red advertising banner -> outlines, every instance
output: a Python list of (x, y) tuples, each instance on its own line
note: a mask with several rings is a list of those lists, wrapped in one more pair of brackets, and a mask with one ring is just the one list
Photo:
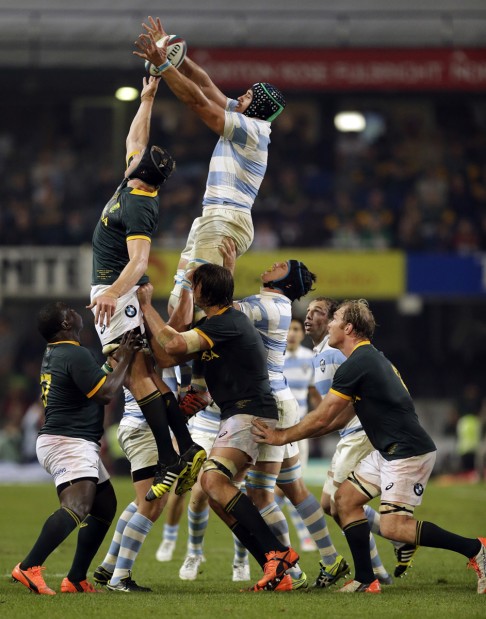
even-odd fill
[(189, 50), (189, 54), (208, 71), (219, 86), (230, 88), (245, 88), (257, 81), (267, 81), (288, 90), (429, 90), (486, 91), (486, 49), (402, 49), (398, 50), (382, 49), (264, 49), (206, 48)]

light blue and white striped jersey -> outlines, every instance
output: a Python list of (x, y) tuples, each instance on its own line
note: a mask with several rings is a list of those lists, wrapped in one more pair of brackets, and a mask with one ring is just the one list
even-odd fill
[[(124, 408), (122, 418), (123, 425), (134, 427), (142, 427), (148, 425), (146, 420), (136, 400), (129, 390), (125, 387), (123, 387), (124, 397)], [(162, 379), (174, 394), (177, 399), (178, 396), (178, 386), (180, 379), (180, 373), (178, 367), (165, 368), (162, 372)]]
[[(314, 359), (315, 379), (315, 387), (323, 398), (330, 390), (335, 373), (340, 365), (346, 361), (346, 357), (337, 349), (330, 347), (328, 343), (329, 335), (326, 335), (318, 345), (313, 348), (315, 355)], [(338, 431), (341, 437), (360, 431), (364, 432), (358, 417), (354, 416), (345, 427)]]
[(133, 427), (142, 427), (148, 425), (137, 402), (129, 390), (125, 387), (123, 387), (124, 399), (124, 408), (122, 418), (123, 425), (127, 425)]
[(203, 200), (203, 206), (225, 205), (242, 209), (251, 210), (267, 168), (268, 148), (270, 141), (271, 126), (269, 122), (247, 117), (240, 113), (233, 111), (238, 104), (236, 100), (228, 99), (225, 114), (225, 122), (223, 134), (219, 139), (213, 152), (210, 162), (206, 188)]
[(182, 375), (185, 370), (185, 364), (184, 367), (178, 366), (163, 368), (161, 377), (163, 381), (172, 392), (177, 400), (179, 391), (179, 387), (182, 381)]
[(308, 413), (308, 393), (309, 387), (314, 385), (315, 376), (314, 367), (314, 353), (307, 347), (301, 345), (294, 351), (287, 350), (285, 354), (283, 372), (287, 380), (288, 385), (297, 401), (299, 405), (300, 420)]
[(261, 335), (267, 354), (267, 365), (271, 389), (274, 396), (281, 401), (294, 399), (283, 372), (284, 364), (284, 358), (287, 342), (287, 338), (292, 316), (292, 309), (290, 300), (282, 294), (261, 289), (260, 293), (246, 298), (238, 302), (239, 308), (253, 323)]
[(221, 419), (221, 411), (215, 402), (213, 404), (200, 411), (195, 415), (190, 418), (188, 424), (191, 434), (193, 431), (202, 432), (212, 435), (216, 438), (219, 430)]

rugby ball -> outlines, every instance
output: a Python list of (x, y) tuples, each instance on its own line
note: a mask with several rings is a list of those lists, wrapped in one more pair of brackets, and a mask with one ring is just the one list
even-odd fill
[[(172, 65), (176, 68), (180, 66), (186, 57), (187, 49), (186, 41), (177, 35), (174, 34), (168, 35), (167, 58)], [(147, 60), (145, 63), (145, 70), (151, 75), (156, 76), (160, 75), (156, 67)], [(156, 43), (159, 48), (164, 44), (165, 38), (163, 38)]]

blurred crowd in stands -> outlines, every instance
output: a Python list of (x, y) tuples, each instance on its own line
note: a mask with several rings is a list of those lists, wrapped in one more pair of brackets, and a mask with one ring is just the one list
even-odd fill
[[(486, 103), (453, 106), (445, 113), (437, 100), (423, 98), (406, 105), (398, 99), (379, 102), (380, 113), (370, 115), (369, 129), (361, 133), (338, 133), (332, 123), (336, 107), (317, 97), (291, 98), (284, 114), (275, 123), (271, 138), (268, 172), (254, 206), (255, 234), (254, 249), (272, 249), (285, 246), (331, 248), (350, 250), (398, 248), (402, 250), (469, 253), (486, 250)], [(0, 217), (0, 245), (77, 245), (90, 242), (92, 231), (100, 212), (122, 178), (124, 153), (113, 156), (113, 131), (126, 135), (126, 126), (116, 128), (110, 119), (94, 131), (86, 131), (61, 113), (32, 128), (27, 139), (7, 127), (0, 134), (0, 171), (3, 178), (2, 205)], [(214, 136), (188, 109), (162, 97), (152, 122), (152, 139), (165, 145), (175, 156), (179, 170), (163, 190), (158, 245), (178, 249), (184, 244), (192, 219), (200, 213), (210, 154), (215, 144)]]

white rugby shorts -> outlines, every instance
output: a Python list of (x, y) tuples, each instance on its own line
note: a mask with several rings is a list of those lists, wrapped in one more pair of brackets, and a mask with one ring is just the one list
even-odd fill
[(220, 427), (218, 434), (213, 444), (213, 449), (220, 448), (236, 448), (248, 455), (252, 465), (259, 459), (259, 450), (263, 446), (255, 441), (251, 432), (253, 419), (260, 419), (266, 423), (270, 428), (275, 428), (278, 420), (257, 417), (253, 415), (243, 414), (239, 414), (222, 421)]
[[(261, 444), (257, 460), (259, 462), (280, 462), (293, 457), (299, 453), (299, 443), (295, 442), (280, 446), (276, 446), (265, 444)], [(279, 417), (276, 428), (288, 428), (298, 423), (300, 419), (299, 407), (296, 399), (282, 400), (278, 400), (276, 397), (276, 401)]]
[(187, 269), (198, 265), (202, 262), (206, 262), (223, 265), (223, 258), (218, 249), (224, 237), (231, 237), (235, 242), (238, 257), (244, 254), (252, 244), (254, 235), (251, 211), (230, 206), (209, 206), (204, 208), (202, 216), (196, 218), (191, 227), (186, 246), (180, 257), (188, 261)]
[[(145, 331), (143, 317), (136, 292), (139, 286), (134, 286), (124, 295), (118, 298), (114, 315), (111, 318), (110, 326), (96, 324), (95, 327), (101, 343), (103, 346), (121, 337), (125, 333), (139, 326), (142, 335)], [(91, 301), (111, 286), (108, 285), (96, 285), (91, 288)], [(95, 315), (96, 306), (91, 310)]]
[(337, 489), (335, 483), (340, 484), (347, 479), (348, 475), (357, 467), (358, 463), (373, 451), (373, 447), (364, 431), (360, 431), (350, 434), (340, 439), (336, 446), (335, 452), (332, 459), (322, 491), (329, 495), (333, 498)]
[(414, 507), (420, 505), (425, 488), (434, 466), (436, 458), (436, 451), (430, 452), (423, 455), (388, 461), (376, 450), (359, 463), (355, 470), (355, 474), (367, 482), (381, 489), (381, 502), (400, 503)]
[(135, 426), (127, 423), (122, 419), (118, 428), (117, 435), (120, 446), (125, 454), (130, 463), (132, 473), (138, 470), (157, 465), (158, 460), (158, 455), (157, 446), (152, 431), (147, 424)]
[(39, 462), (53, 478), (56, 487), (60, 485), (82, 477), (98, 478), (98, 484), (107, 481), (110, 477), (100, 458), (100, 446), (95, 442), (79, 438), (75, 438), (58, 435), (43, 434), (38, 436), (36, 444), (36, 451)]

